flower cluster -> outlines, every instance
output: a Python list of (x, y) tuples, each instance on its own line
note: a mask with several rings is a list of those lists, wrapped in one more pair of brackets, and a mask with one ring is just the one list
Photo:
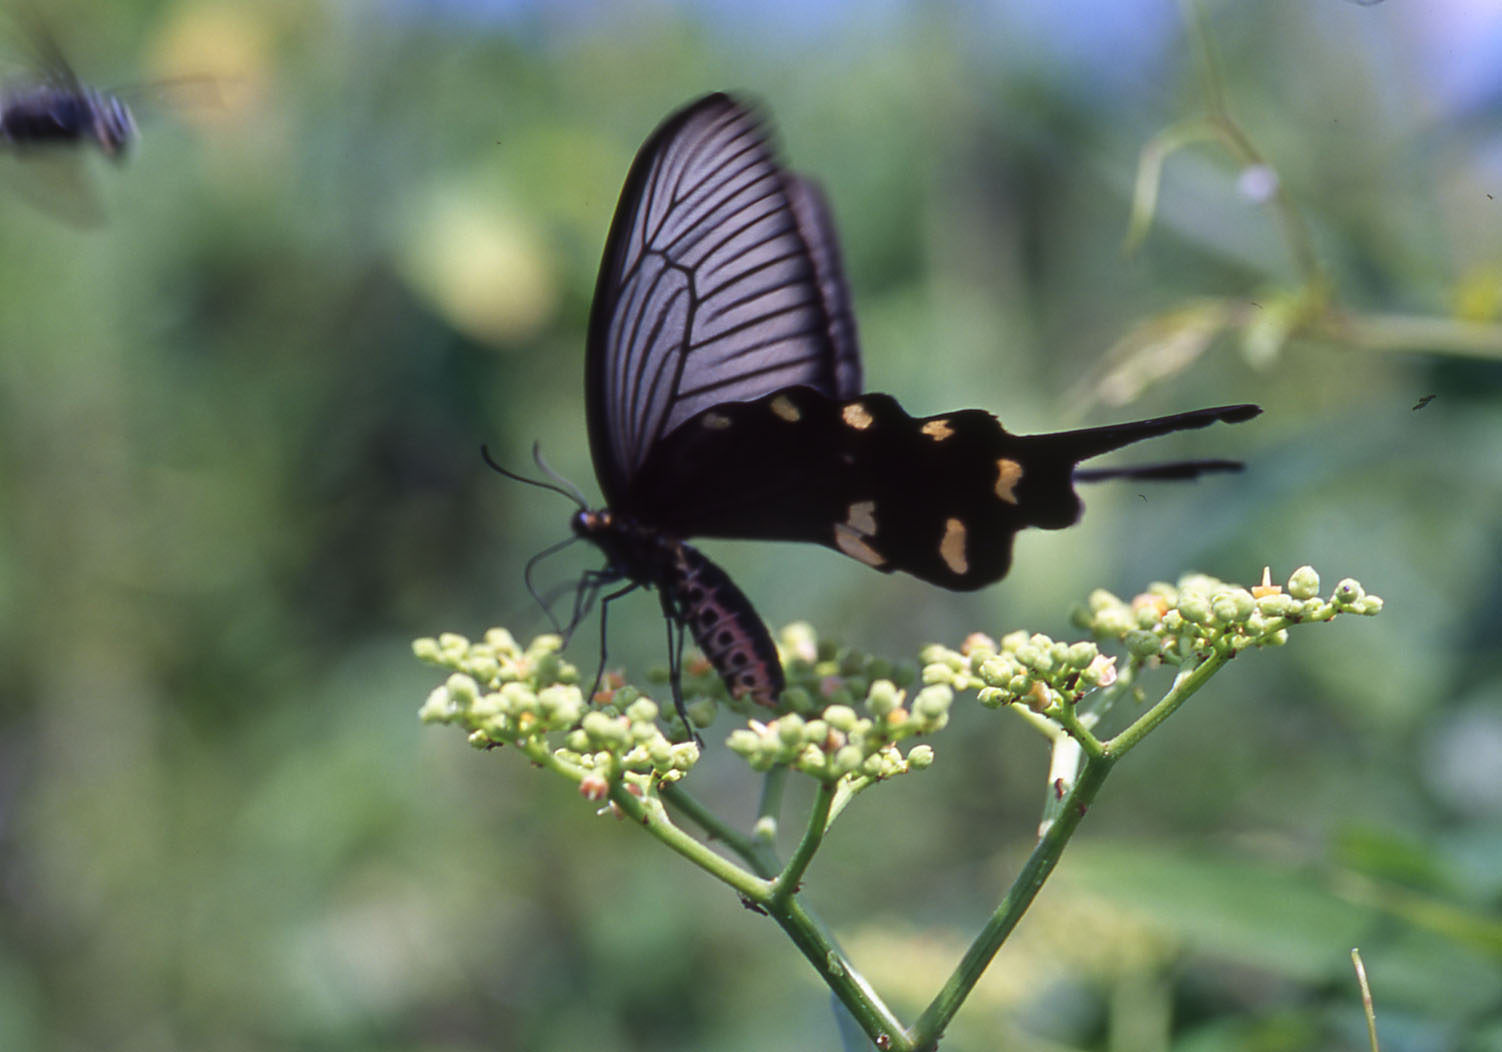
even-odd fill
[[(1376, 615), (1383, 603), (1353, 579), (1343, 579), (1327, 599), (1319, 597), (1319, 575), (1308, 565), (1294, 572), (1285, 586), (1273, 585), (1266, 569), (1261, 584), (1246, 589), (1202, 574), (1185, 575), (1175, 584), (1155, 583), (1129, 603), (1104, 590), (1097, 590), (1074, 616), (1075, 623), (1102, 641), (1115, 640), (1124, 646), (1132, 663), (1139, 665), (1161, 662), (1176, 665), (1190, 664), (1215, 652), (1233, 655), (1247, 648), (1283, 645), (1291, 625), (1327, 621), (1342, 613)], [(980, 703), (992, 707), (1021, 703), (1035, 712), (1057, 714), (1097, 688), (1109, 686), (1118, 679), (1117, 658), (1103, 655), (1094, 641), (1063, 643), (1041, 634), (1014, 632), (995, 641), (981, 634), (973, 635), (957, 650), (935, 645), (924, 650), (923, 682), (960, 690), (977, 689)]]
[(978, 689), (977, 701), (992, 708), (1019, 702), (1040, 713), (1056, 709), (1061, 704), (1071, 704), (1098, 687), (1110, 685), (1116, 678), (1115, 658), (1102, 655), (1094, 642), (1063, 643), (1044, 635), (1017, 631), (995, 641), (977, 632), (966, 640), (959, 652), (936, 644), (924, 649), (924, 682), (960, 690)]
[[(658, 724), (658, 705), (629, 686), (610, 690), (605, 705), (587, 706), (578, 684), (578, 671), (557, 654), (562, 642), (556, 635), (541, 635), (523, 650), (505, 629), (491, 629), (478, 643), (452, 633), (413, 642), (416, 657), (452, 671), (446, 682), (432, 692), (418, 714), (423, 721), (456, 724), (470, 731), (470, 742), (478, 747), (512, 744), (538, 763), (557, 768), (573, 776), (587, 796), (600, 797), (618, 776), (630, 776), (633, 783), (649, 778), (657, 782), (677, 780), (700, 758), (697, 744), (669, 741)], [(562, 744), (554, 749), (548, 736), (560, 735)]]
[[(729, 749), (745, 757), (754, 770), (766, 770), (784, 764), (829, 784), (849, 775), (874, 781), (930, 766), (934, 750), (926, 744), (915, 745), (905, 755), (896, 744), (907, 738), (936, 731), (946, 725), (954, 693), (946, 686), (929, 686), (918, 692), (909, 705), (906, 692), (888, 678), (871, 681), (860, 707), (864, 712), (842, 701), (827, 705), (816, 718), (806, 718), (793, 711), (766, 723), (753, 719), (747, 728), (734, 730), (727, 741)], [(848, 685), (840, 690), (848, 695)]]
[(1075, 610), (1074, 622), (1100, 639), (1119, 639), (1136, 661), (1155, 659), (1177, 665), (1196, 660), (1216, 651), (1234, 654), (1250, 647), (1279, 646), (1287, 642), (1287, 629), (1295, 624), (1329, 621), (1342, 612), (1373, 617), (1382, 610), (1382, 599), (1366, 593), (1360, 583), (1350, 578), (1340, 581), (1328, 598), (1320, 598), (1320, 577), (1311, 566), (1296, 569), (1284, 586), (1274, 585), (1266, 568), (1261, 583), (1250, 588), (1229, 584), (1204, 574), (1187, 574), (1175, 584), (1155, 583), (1129, 603), (1102, 589), (1091, 594), (1087, 607)]

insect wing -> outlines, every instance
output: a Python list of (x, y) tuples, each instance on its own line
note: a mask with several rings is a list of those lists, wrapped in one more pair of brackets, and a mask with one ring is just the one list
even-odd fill
[(858, 350), (833, 231), (821, 198), (809, 183), (781, 169), (758, 114), (726, 95), (707, 96), (668, 118), (646, 142), (632, 166), (608, 237), (592, 310), (586, 364), (586, 397), (592, 455), (607, 504), (651, 522), (657, 509), (635, 500), (633, 480), (657, 443), (695, 415), (722, 403), (756, 399), (791, 385), (802, 385), (835, 397), (851, 394), (859, 385)]
[[(924, 418), (911, 418), (890, 395), (869, 394), (844, 402), (800, 386), (748, 403), (720, 405), (696, 416), (655, 448), (635, 483), (641, 501), (659, 511), (654, 526), (670, 535), (801, 541), (823, 544), (884, 572), (900, 570), (951, 590), (972, 590), (1000, 580), (1010, 567), (1013, 536), (1023, 528), (1061, 529), (1078, 521), (1082, 505), (1074, 490), (1077, 462), (1146, 438), (1221, 421), (1236, 422), (1257, 414), (1254, 406), (1223, 407), (1093, 429), (1034, 436), (1012, 435), (988, 411), (965, 410)], [(1203, 470), (1226, 470), (1230, 461), (1172, 463), (1163, 477), (1184, 478)], [(1157, 467), (1127, 469), (1131, 477), (1154, 477)]]

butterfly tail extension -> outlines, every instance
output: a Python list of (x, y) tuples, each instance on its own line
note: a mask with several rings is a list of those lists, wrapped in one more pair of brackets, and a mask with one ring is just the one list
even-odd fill
[(1073, 475), (1075, 482), (1090, 482), (1125, 479), (1145, 481), (1190, 481), (1204, 474), (1225, 473), (1238, 473), (1245, 470), (1245, 465), (1242, 461), (1214, 458), (1208, 458), (1099, 469), (1076, 469)]
[(1187, 460), (1116, 468), (1078, 469), (1079, 462), (1142, 440), (1184, 430), (1203, 428), (1217, 422), (1236, 423), (1251, 419), (1262, 411), (1256, 405), (1236, 405), (1210, 408), (1116, 425), (1025, 437), (1021, 441), (1027, 470), (1016, 486), (1018, 503), (1027, 512), (1025, 525), (1048, 529), (1065, 528), (1078, 521), (1082, 508), (1073, 483), (1120, 479), (1171, 481), (1190, 480), (1203, 474), (1241, 471), (1240, 462), (1217, 459)]
[(773, 638), (746, 596), (717, 565), (688, 544), (677, 542), (674, 547), (669, 573), (662, 583), (664, 595), (671, 597), (676, 618), (687, 627), (695, 642), (734, 697), (745, 697), (767, 707), (775, 707), (786, 683)]
[(1143, 440), (1185, 430), (1199, 429), (1218, 422), (1237, 423), (1249, 420), (1263, 412), (1258, 405), (1243, 404), (1215, 407), (1114, 425), (1034, 436), (1037, 441), (1047, 443), (1053, 455), (1077, 463)]

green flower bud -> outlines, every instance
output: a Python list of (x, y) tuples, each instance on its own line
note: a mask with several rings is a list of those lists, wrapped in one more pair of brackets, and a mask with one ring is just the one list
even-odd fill
[(461, 711), (467, 710), (474, 705), (479, 693), (479, 687), (475, 680), (467, 674), (455, 673), (446, 680), (445, 687), (453, 705)]
[(650, 724), (657, 719), (659, 711), (658, 706), (648, 698), (643, 697), (633, 701), (626, 710), (627, 717), (634, 723)]
[(1001, 707), (1009, 702), (1010, 696), (1002, 689), (992, 686), (988, 686), (980, 689), (977, 694), (977, 702), (985, 707), (995, 709)]
[(993, 685), (1004, 683), (1017, 673), (1016, 663), (1008, 656), (1003, 657), (993, 657), (986, 660), (978, 671), (979, 676), (983, 682)]
[(1151, 629), (1155, 627), (1161, 622), (1163, 613), (1158, 606), (1148, 603), (1135, 606), (1132, 610), (1132, 621), (1138, 629)]
[(442, 652), (437, 640), (432, 638), (425, 637), (413, 640), (412, 647), (414, 655), (419, 660), (432, 664), (440, 663)]
[(1222, 591), (1213, 596), (1211, 603), (1212, 611), (1217, 620), (1227, 623), (1242, 623), (1256, 610), (1256, 601), (1248, 589), (1236, 588)]
[(845, 745), (836, 751), (829, 764), (829, 772), (836, 777), (841, 777), (857, 770), (865, 760), (865, 755), (859, 747), (852, 745)]
[(932, 746), (927, 744), (914, 745), (907, 755), (907, 763), (915, 769), (926, 769), (933, 764), (935, 756)]
[(1353, 612), (1368, 616), (1375, 616), (1382, 611), (1384, 602), (1380, 597), (1368, 594), (1352, 606)]
[(1109, 637), (1120, 637), (1124, 635), (1135, 627), (1135, 618), (1126, 606), (1101, 611), (1096, 616), (1094, 623), (1094, 630), (1097, 634)]
[(1271, 618), (1279, 618), (1288, 616), (1296, 611), (1300, 605), (1298, 601), (1289, 594), (1276, 593), (1262, 596), (1256, 600), (1257, 609), (1263, 616)]
[(1115, 608), (1125, 608), (1126, 604), (1118, 597), (1104, 589), (1094, 589), (1087, 598), (1088, 607), (1093, 613), (1098, 614), (1108, 609)]
[(779, 741), (785, 746), (795, 746), (805, 741), (806, 725), (802, 717), (795, 713), (780, 716), (774, 724)]
[(1211, 604), (1204, 596), (1196, 593), (1181, 596), (1178, 607), (1184, 618), (1188, 621), (1195, 624), (1209, 624), (1212, 618)]
[(999, 643), (1003, 652), (1015, 654), (1018, 649), (1028, 643), (1030, 639), (1030, 635), (1021, 629), (1002, 636)]
[(671, 743), (658, 733), (651, 741), (645, 743), (648, 755), (655, 770), (662, 771), (670, 769), (673, 765), (673, 755)]
[(871, 685), (867, 695), (866, 707), (869, 712), (877, 716), (884, 716), (892, 712), (902, 701), (902, 697), (895, 685), (888, 680), (876, 680)]
[(460, 708), (454, 704), (446, 687), (440, 686), (431, 691), (419, 711), (419, 721), (426, 723), (447, 723), (462, 715)]
[(926, 684), (953, 684), (956, 679), (956, 672), (946, 664), (936, 664), (925, 665), (922, 671), (922, 682)]
[(784, 690), (780, 702), (781, 707), (789, 712), (804, 713), (811, 712), (815, 707), (813, 697), (803, 686), (792, 686)]
[(1099, 654), (1099, 648), (1095, 643), (1087, 641), (1073, 643), (1068, 649), (1063, 663), (1073, 669), (1083, 669), (1089, 666)]
[(1338, 607), (1348, 607), (1362, 599), (1366, 593), (1360, 583), (1353, 579), (1347, 578), (1340, 581), (1331, 597), (1331, 601)]
[(564, 739), (567, 749), (577, 754), (582, 754), (590, 749), (590, 737), (581, 727), (570, 731)]
[(697, 763), (701, 755), (701, 751), (697, 743), (690, 741), (685, 742), (672, 743), (670, 749), (672, 767), (677, 770), (687, 771)]
[(940, 729), (947, 723), (948, 713), (953, 700), (953, 692), (944, 687), (928, 687), (918, 693), (913, 701), (912, 710), (916, 723), (920, 731), (927, 732)]
[(919, 660), (923, 665), (946, 663), (953, 652), (941, 644), (931, 643), (923, 647), (919, 653)]
[(1311, 566), (1305, 565), (1295, 570), (1288, 580), (1287, 585), (1288, 594), (1296, 600), (1305, 600), (1318, 596), (1320, 591), (1320, 579), (1318, 574)]
[(737, 728), (730, 733), (726, 743), (729, 750), (745, 757), (750, 757), (756, 754), (761, 748), (760, 738), (754, 731), (744, 728)]
[(854, 702), (854, 695), (846, 684), (842, 683), (825, 693), (826, 710), (831, 707), (848, 709)]
[(1133, 630), (1125, 634), (1124, 642), (1130, 654), (1134, 657), (1140, 659), (1147, 659), (1160, 653), (1161, 647), (1161, 641), (1155, 633), (1143, 630)]
[(484, 643), (494, 652), (510, 657), (521, 655), (521, 649), (512, 634), (504, 628), (494, 627), (487, 630), (482, 638)]
[(599, 710), (586, 713), (581, 725), (591, 741), (608, 746), (621, 746), (627, 743), (628, 724), (623, 719), (610, 716)]
[(565, 726), (574, 724), (582, 714), (584, 706), (581, 692), (577, 686), (569, 685), (553, 685), (539, 692), (537, 696), (539, 714), (551, 724), (555, 726)]
[(841, 704), (833, 704), (826, 707), (823, 714), (826, 722), (832, 727), (848, 734), (856, 726), (858, 718), (856, 712), (847, 705)]
[(713, 722), (718, 710), (718, 705), (714, 699), (702, 697), (687, 703), (685, 707), (689, 718), (693, 725), (700, 728), (707, 727)]
[(799, 752), (796, 761), (796, 765), (799, 770), (812, 775), (819, 775), (824, 774), (828, 766), (827, 758), (822, 748), (811, 743)]
[(442, 633), (438, 636), (437, 643), (439, 648), (445, 655), (456, 654), (462, 654), (468, 651), (470, 643), (466, 636), (456, 633)]

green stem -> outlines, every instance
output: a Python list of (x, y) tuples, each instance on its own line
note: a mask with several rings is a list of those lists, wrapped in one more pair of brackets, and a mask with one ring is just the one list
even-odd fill
[(772, 905), (781, 906), (798, 890), (804, 873), (821, 843), (828, 826), (830, 813), (835, 794), (835, 786), (829, 783), (820, 783), (803, 835), (783, 871), (773, 882), (772, 893)]
[(755, 836), (746, 836), (706, 807), (678, 784), (664, 786), (660, 791), (663, 800), (694, 821), (710, 839), (718, 840), (746, 862), (757, 876), (769, 881), (781, 867), (771, 842)]
[(894, 1052), (913, 1052), (916, 1048), (898, 1019), (857, 971), (819, 920), (805, 909), (794, 895), (769, 912), (867, 1034), (879, 1045), (884, 1035), (887, 1043), (881, 1046)]
[(671, 849), (753, 901), (763, 902), (770, 897), (771, 887), (769, 882), (738, 866), (705, 846), (672, 823), (661, 800), (653, 797), (641, 798), (630, 792), (625, 782), (618, 780), (611, 785), (609, 796), (619, 809)]
[(1103, 744), (1104, 754), (1116, 759), (1126, 753), (1179, 708), (1211, 678), (1229, 659), (1231, 651), (1228, 645), (1218, 647), (1207, 657), (1191, 668), (1183, 670), (1177, 675), (1169, 692), (1149, 710), (1113, 738)]
[(911, 1030), (912, 1047), (921, 1050), (932, 1049), (999, 949), (1030, 905), (1057, 863), (1065, 846), (1076, 830), (1115, 762), (1115, 756), (1104, 755), (1087, 762), (1072, 792), (1068, 794), (1057, 818), (1042, 836), (996, 910), (968, 949), (954, 972)]

